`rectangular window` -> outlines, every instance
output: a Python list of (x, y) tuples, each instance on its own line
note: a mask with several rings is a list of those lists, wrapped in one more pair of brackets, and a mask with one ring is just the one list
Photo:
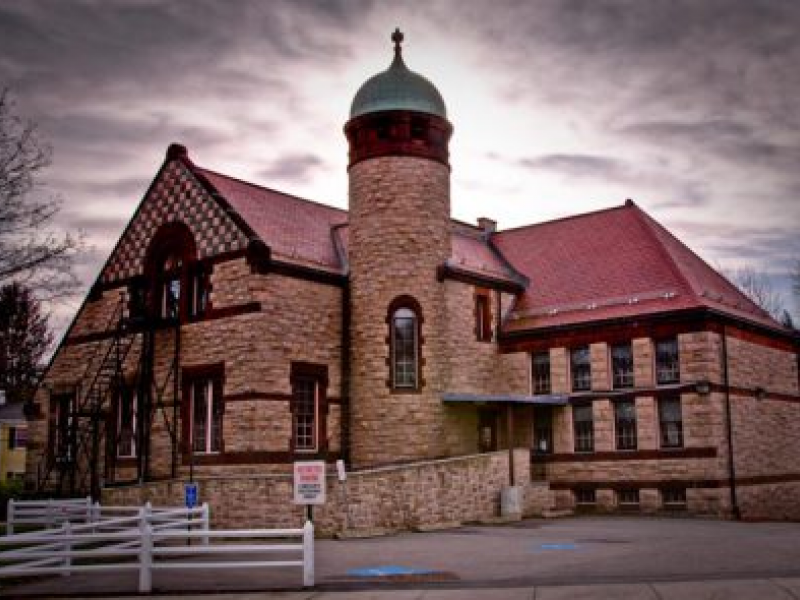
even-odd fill
[(583, 347), (572, 349), (570, 353), (570, 366), (572, 385), (573, 391), (587, 391), (591, 389), (591, 372), (590, 351), (588, 345)]
[(635, 450), (637, 447), (637, 426), (635, 402), (631, 400), (616, 401), (614, 405), (615, 421), (616, 449), (620, 450)]
[(678, 342), (676, 338), (656, 341), (655, 347), (656, 379), (657, 384), (663, 384), (678, 383), (680, 380), (680, 364), (679, 357)]
[(25, 448), (27, 445), (27, 427), (21, 427), (9, 427), (8, 432), (8, 448), (11, 450)]
[(592, 488), (577, 488), (573, 490), (576, 506), (592, 506), (596, 505), (596, 490)]
[(57, 394), (51, 396), (49, 416), (49, 449), (52, 456), (59, 461), (68, 461), (72, 458), (73, 438), (74, 433), (72, 429), (75, 395), (73, 391), (69, 393)]
[(309, 453), (324, 452), (327, 448), (327, 400), (328, 370), (326, 365), (301, 362), (291, 362), (290, 379), (292, 389), (291, 416), (291, 450), (297, 453)]
[(630, 343), (625, 344), (615, 345), (611, 348), (613, 388), (616, 389), (633, 387), (634, 383), (634, 369), (632, 348)]
[(678, 448), (683, 446), (682, 415), (681, 403), (679, 398), (663, 398), (658, 400), (658, 406), (660, 433), (661, 447), (666, 448)]
[(219, 453), (222, 449), (222, 420), (223, 408), (221, 379), (213, 377), (199, 377), (191, 380), (189, 390), (191, 401), (191, 448), (194, 453), (203, 454)]
[(296, 377), (293, 382), (293, 400), (294, 404), (293, 415), (293, 430), (294, 448), (298, 451), (316, 451), (318, 447), (318, 386), (315, 379), (308, 377)]
[(117, 414), (117, 456), (121, 458), (136, 457), (136, 407), (138, 398), (138, 394), (136, 390), (125, 386), (121, 391), (118, 397)]
[(622, 489), (617, 492), (619, 506), (623, 508), (638, 509), (640, 502), (639, 493), (639, 489)]
[(191, 278), (190, 301), (190, 318), (202, 317), (205, 313), (208, 305), (208, 274), (202, 269), (200, 263), (194, 266), (194, 271)]
[(490, 296), (484, 293), (479, 293), (475, 295), (475, 307), (476, 339), (479, 341), (491, 341), (492, 337), (491, 309)]
[(685, 510), (687, 505), (686, 492), (686, 488), (679, 488), (665, 488), (661, 490), (662, 500), (662, 504), (665, 509), (672, 510)]
[(575, 452), (594, 452), (594, 446), (593, 408), (590, 403), (589, 404), (573, 406), (574, 447)]
[(532, 354), (532, 367), (533, 395), (549, 394), (551, 391), (551, 380), (550, 359), (549, 352), (541, 352)]

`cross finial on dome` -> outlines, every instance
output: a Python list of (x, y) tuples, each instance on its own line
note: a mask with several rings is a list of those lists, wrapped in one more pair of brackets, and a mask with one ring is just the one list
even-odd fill
[(400, 46), (404, 39), (404, 35), (397, 27), (393, 33), (392, 32), (391, 39), (395, 45), (395, 54), (401, 54), (401, 46)]

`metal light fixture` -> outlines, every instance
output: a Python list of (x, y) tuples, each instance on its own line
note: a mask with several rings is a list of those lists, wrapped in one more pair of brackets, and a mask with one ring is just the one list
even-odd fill
[(711, 383), (706, 379), (696, 381), (695, 386), (695, 390), (698, 394), (702, 395), (706, 395), (710, 394), (711, 390)]

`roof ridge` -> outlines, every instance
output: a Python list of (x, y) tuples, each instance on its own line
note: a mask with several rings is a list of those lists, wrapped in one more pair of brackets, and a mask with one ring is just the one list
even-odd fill
[(685, 275), (677, 263), (675, 259), (655, 233), (650, 221), (655, 222), (643, 209), (633, 203), (630, 207), (640, 226), (656, 244), (657, 250), (667, 261), (670, 269), (696, 300), (700, 302), (699, 295), (692, 283)]
[[(697, 289), (690, 278), (686, 276), (678, 265), (676, 259), (666, 246), (659, 238), (657, 231), (666, 235), (672, 241), (676, 243), (686, 251), (704, 267), (740, 300), (744, 301), (756, 309), (755, 314), (774, 320), (772, 316), (744, 293), (735, 285), (710, 265), (687, 245), (643, 210), (638, 207), (638, 220), (656, 240), (660, 252), (665, 255), (674, 271), (686, 285), (697, 301), (705, 304), (704, 299), (707, 298), (705, 289)], [(755, 311), (745, 309), (747, 313)]]
[(345, 215), (349, 215), (349, 211), (341, 208), (292, 194), (263, 185), (255, 183), (217, 171), (203, 167), (195, 166), (197, 170), (230, 180), (244, 185), (272, 193), (279, 194), (286, 197), (341, 213)]
[(501, 235), (508, 232), (515, 232), (527, 229), (568, 221), (575, 220), (600, 214), (625, 209), (636, 205), (631, 202), (627, 201), (622, 204), (590, 211), (573, 215), (569, 215), (535, 223), (504, 229), (495, 232), (495, 235)]

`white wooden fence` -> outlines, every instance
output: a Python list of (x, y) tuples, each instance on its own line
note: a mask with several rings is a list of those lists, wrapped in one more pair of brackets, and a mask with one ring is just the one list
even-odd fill
[[(224, 569), (301, 567), (304, 587), (314, 586), (314, 569), (313, 524), (309, 522), (297, 529), (210, 530), (209, 525), (209, 512), (207, 503), (197, 508), (154, 508), (148, 504), (143, 507), (102, 507), (88, 502), (89, 510), (77, 501), (64, 504), (67, 513), (80, 517), (78, 525), (66, 519), (54, 528), (8, 535), (0, 537), (0, 578), (45, 574), (63, 574), (118, 571), (138, 571), (138, 591), (144, 593), (152, 591), (153, 572), (173, 569)], [(48, 526), (65, 513), (55, 509), (60, 501), (52, 501), (49, 506), (39, 506), (41, 521), (36, 521), (32, 502), (28, 515), (15, 522), (31, 524), (43, 523)], [(23, 503), (17, 501), (15, 518), (19, 517)], [(278, 554), (280, 559), (269, 559)]]

